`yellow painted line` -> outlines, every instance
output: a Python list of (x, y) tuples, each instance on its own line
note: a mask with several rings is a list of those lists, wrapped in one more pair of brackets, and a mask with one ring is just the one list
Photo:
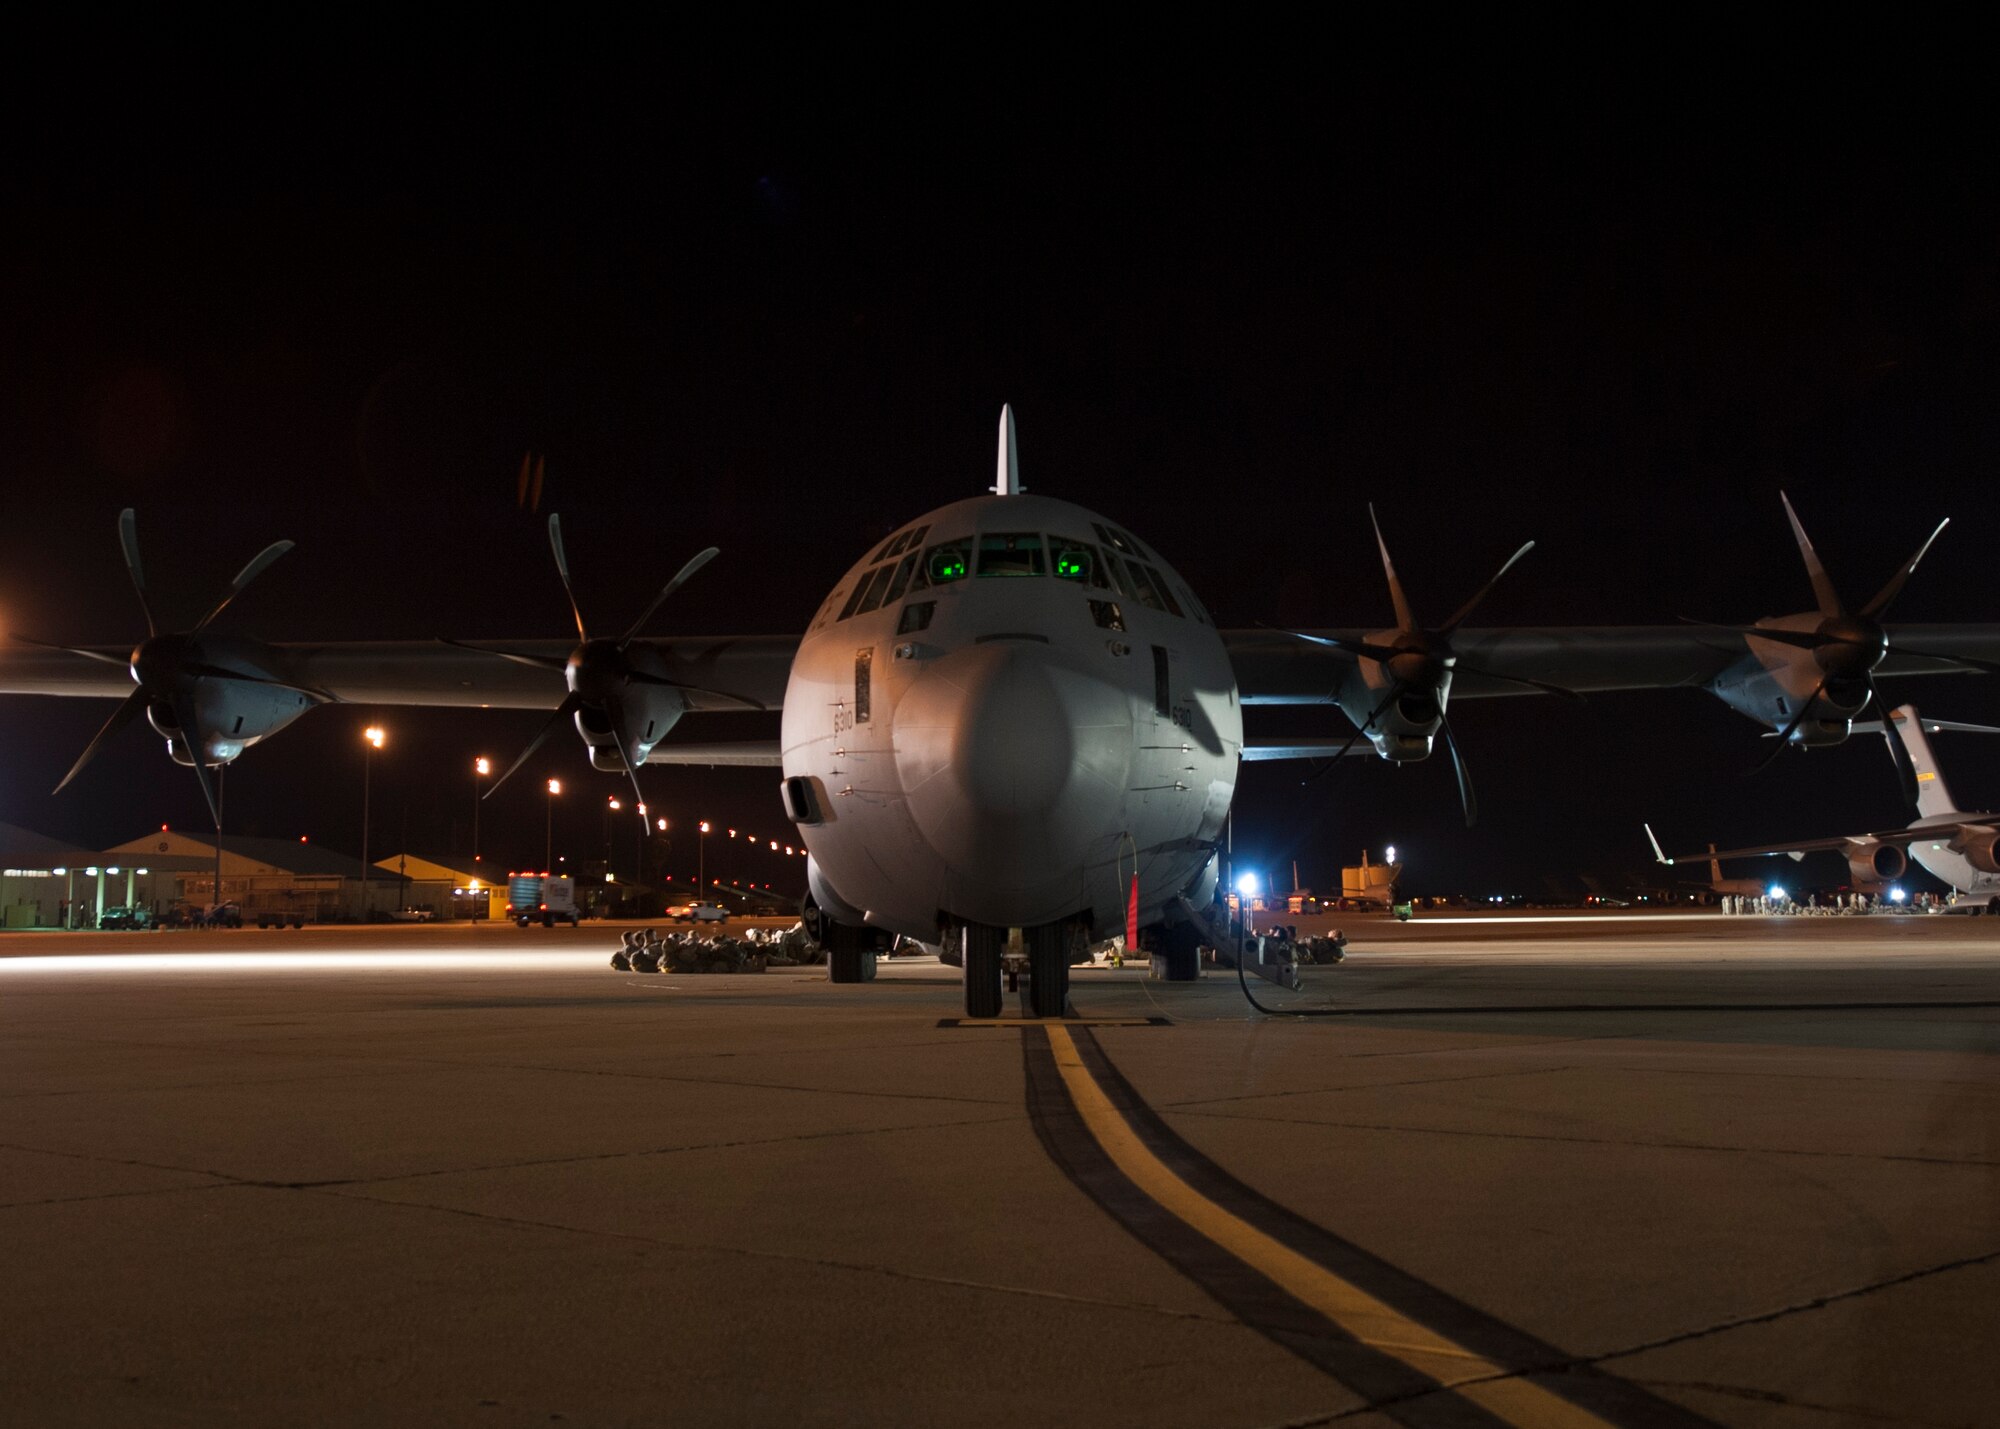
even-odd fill
[(1509, 1372), (1413, 1320), (1203, 1196), (1156, 1157), (1107, 1098), (1085, 1066), (1066, 1027), (1046, 1023), (1055, 1063), (1087, 1128), (1117, 1166), (1146, 1195), (1204, 1237), (1236, 1256), (1362, 1343), (1394, 1357), (1511, 1423), (1565, 1429), (1608, 1425), (1606, 1421), (1527, 1380), (1509, 1377)]

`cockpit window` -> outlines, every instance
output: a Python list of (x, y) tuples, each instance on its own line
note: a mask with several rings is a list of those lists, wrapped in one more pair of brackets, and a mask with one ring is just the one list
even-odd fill
[(865, 614), (875, 609), (884, 602), (885, 591), (896, 569), (888, 564), (875, 568), (868, 579), (867, 585), (856, 610), (855, 614)]
[(1047, 572), (1042, 537), (1036, 533), (992, 533), (980, 536), (980, 557), (978, 573), (979, 577), (1040, 576)]
[(926, 554), (923, 567), (930, 585), (939, 586), (965, 579), (970, 573), (970, 540), (961, 540), (934, 545)]
[(1140, 556), (1144, 554), (1136, 541), (1117, 528), (1095, 523), (1091, 524), (1103, 543), (1114, 550), (1129, 556)]
[(1104, 562), (1121, 594), (1130, 599), (1139, 599), (1138, 592), (1123, 562), (1107, 551), (1104, 555)]
[(892, 538), (872, 559), (877, 562), (913, 550), (920, 544), (929, 526), (919, 526), (911, 528)]
[(885, 605), (893, 603), (903, 596), (917, 561), (916, 553), (912, 552), (902, 558), (895, 567), (895, 573), (881, 602)]
[(1168, 581), (1155, 568), (1133, 561), (1132, 566), (1136, 579), (1153, 587), (1159, 599), (1160, 607), (1176, 617), (1183, 617), (1183, 612)]
[(1095, 549), (1088, 543), (1061, 536), (1052, 536), (1050, 540), (1054, 573), (1058, 578), (1100, 586), (1104, 586), (1105, 580)]
[(1180, 617), (1182, 612), (1167, 583), (1154, 569), (1137, 560), (1126, 563), (1137, 592), (1137, 598), (1146, 606)]

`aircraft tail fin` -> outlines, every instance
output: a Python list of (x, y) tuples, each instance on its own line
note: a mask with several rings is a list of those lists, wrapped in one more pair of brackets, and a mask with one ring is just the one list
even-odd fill
[(1919, 815), (1927, 817), (1960, 812), (1943, 778), (1914, 705), (1903, 705), (1891, 712), (1885, 738), (1900, 738), (1908, 753), (1915, 772), (1917, 792), (1916, 802)]

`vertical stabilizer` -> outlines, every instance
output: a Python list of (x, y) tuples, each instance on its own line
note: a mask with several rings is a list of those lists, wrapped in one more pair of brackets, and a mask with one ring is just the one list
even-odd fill
[(1900, 738), (1909, 755), (1915, 772), (1917, 809), (1921, 816), (1927, 817), (1960, 812), (1942, 776), (1914, 705), (1904, 705), (1891, 712), (1885, 733), (1885, 738)]
[(992, 490), (996, 495), (1020, 495), (1024, 490), (1020, 481), (1014, 417), (1010, 405), (1003, 405), (999, 427), (999, 443), (996, 464), (996, 480)]

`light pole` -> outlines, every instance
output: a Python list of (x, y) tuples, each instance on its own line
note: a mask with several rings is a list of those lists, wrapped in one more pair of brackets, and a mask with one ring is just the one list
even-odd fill
[(605, 862), (607, 874), (612, 870), (612, 838), (611, 815), (622, 809), (622, 804), (616, 796), (610, 796), (608, 800), (605, 813), (604, 832)]
[[(383, 727), (371, 725), (363, 731), (364, 751), (364, 802), (361, 844), (362, 882), (362, 921), (367, 922), (370, 911), (370, 869), (368, 857), (368, 847), (370, 812), (370, 781), (373, 752), (384, 747), (387, 735)], [(216, 902), (220, 904), (220, 888), (218, 879)]]
[(475, 757), (474, 766), (474, 796), (472, 830), (472, 858), (475, 865), (480, 861), (479, 846), (479, 815), (482, 798), (480, 781), (490, 773), (490, 761), (486, 756)]
[(552, 778), (547, 781), (547, 814), (545, 826), (545, 850), (544, 871), (546, 872), (553, 866), (552, 836), (553, 800), (561, 791), (560, 779)]
[(697, 884), (698, 890), (706, 890), (705, 872), (705, 838), (710, 829), (709, 821), (699, 821), (698, 826), (698, 875)]

